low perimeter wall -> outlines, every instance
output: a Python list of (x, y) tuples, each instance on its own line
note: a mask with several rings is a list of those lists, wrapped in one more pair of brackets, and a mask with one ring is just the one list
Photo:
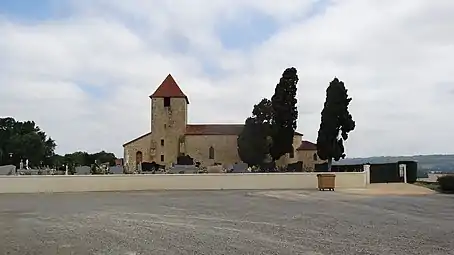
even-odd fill
[[(8, 176), (0, 177), (0, 193), (29, 193), (54, 192), (109, 191), (160, 190), (243, 190), (288, 189), (317, 189), (317, 173), (245, 173), (243, 174), (171, 174), (137, 175), (107, 175), (55, 176)], [(366, 185), (366, 172), (356, 172), (354, 173), (334, 173), (336, 176), (336, 188), (364, 188)]]

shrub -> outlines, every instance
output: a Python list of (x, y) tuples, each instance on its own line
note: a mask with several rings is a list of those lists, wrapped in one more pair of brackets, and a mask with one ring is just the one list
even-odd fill
[(447, 175), (439, 177), (437, 180), (440, 187), (441, 191), (446, 192), (454, 192), (454, 174), (450, 174), (452, 175)]

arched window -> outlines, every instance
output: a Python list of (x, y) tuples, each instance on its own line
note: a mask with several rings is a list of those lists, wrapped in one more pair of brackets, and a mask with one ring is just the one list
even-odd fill
[(143, 155), (141, 151), (137, 151), (136, 154), (136, 170), (139, 171), (141, 170), (141, 164), (143, 159)]
[(214, 159), (215, 154), (214, 149), (212, 146), (209, 148), (209, 159)]
[(318, 159), (317, 153), (314, 153), (313, 156), (313, 160), (315, 161), (319, 160)]
[(136, 154), (136, 164), (138, 164), (142, 163), (143, 159), (143, 155), (141, 151), (137, 151)]

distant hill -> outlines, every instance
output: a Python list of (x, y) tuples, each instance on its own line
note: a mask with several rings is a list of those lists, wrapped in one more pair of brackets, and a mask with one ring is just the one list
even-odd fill
[(347, 158), (338, 162), (335, 162), (335, 164), (346, 164), (381, 163), (391, 163), (393, 162), (410, 160), (418, 162), (418, 168), (421, 170), (428, 170), (450, 172), (454, 172), (454, 155), (450, 154), (446, 155), (425, 155), (403, 156), (387, 156), (379, 157), (357, 158)]

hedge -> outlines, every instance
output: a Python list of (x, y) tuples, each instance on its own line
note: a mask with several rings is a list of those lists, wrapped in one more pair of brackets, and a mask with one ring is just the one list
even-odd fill
[(440, 187), (440, 190), (444, 192), (454, 192), (454, 174), (449, 174), (451, 175), (447, 175), (439, 177), (437, 180)]

